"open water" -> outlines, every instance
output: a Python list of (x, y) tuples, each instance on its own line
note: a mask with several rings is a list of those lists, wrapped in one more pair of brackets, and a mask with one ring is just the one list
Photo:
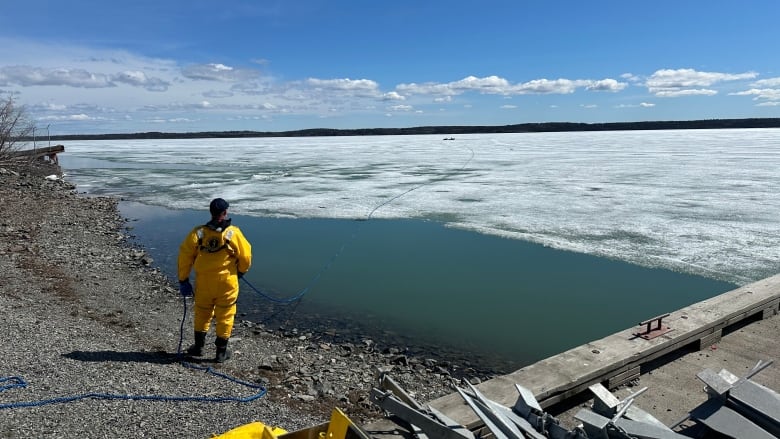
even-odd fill
[[(122, 210), (137, 237), (172, 278), (180, 239), (195, 225), (206, 221), (208, 200), (219, 196), (231, 201), (231, 215), (253, 244), (255, 264), (242, 288), (240, 309), (248, 319), (291, 326), (304, 321), (317, 322), (332, 333), (357, 333), (365, 337), (394, 339), (416, 349), (452, 352), (477, 362), (509, 370), (742, 285), (777, 273), (780, 206), (775, 199), (780, 183), (780, 131), (770, 129), (468, 135), (444, 142), (440, 136), (417, 136), (101, 141), (68, 142), (60, 162), (69, 179), (83, 192), (123, 196)], [(278, 305), (254, 290), (279, 300), (303, 293), (303, 300), (295, 306)]]

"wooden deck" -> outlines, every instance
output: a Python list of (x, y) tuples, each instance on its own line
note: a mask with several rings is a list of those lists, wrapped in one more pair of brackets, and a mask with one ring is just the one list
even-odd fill
[(51, 146), (15, 151), (11, 152), (10, 155), (16, 158), (43, 159), (47, 158), (56, 163), (56, 155), (65, 151), (64, 145), (55, 145)]

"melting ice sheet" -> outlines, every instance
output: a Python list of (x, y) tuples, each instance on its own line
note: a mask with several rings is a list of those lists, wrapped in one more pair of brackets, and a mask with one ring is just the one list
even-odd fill
[(442, 136), (403, 136), (84, 141), (67, 142), (61, 163), (69, 178), (81, 189), (98, 194), (116, 194), (143, 203), (177, 209), (205, 209), (209, 199), (219, 196), (230, 200), (233, 213), (255, 217), (365, 219), (427, 219), (443, 222), (446, 226), (542, 244), (549, 247), (605, 257), (653, 268), (657, 267), (742, 284), (780, 272), (777, 250), (780, 246), (780, 129), (743, 129), (500, 134), (460, 135), (453, 141), (442, 141)]

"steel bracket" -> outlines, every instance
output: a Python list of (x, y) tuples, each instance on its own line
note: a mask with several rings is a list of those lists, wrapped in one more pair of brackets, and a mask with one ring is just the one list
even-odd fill
[[(674, 330), (661, 322), (663, 318), (670, 316), (670, 313), (666, 313), (638, 323), (639, 326), (645, 326), (644, 332), (639, 331), (632, 334), (643, 339), (649, 340)], [(655, 326), (652, 325), (656, 322)]]

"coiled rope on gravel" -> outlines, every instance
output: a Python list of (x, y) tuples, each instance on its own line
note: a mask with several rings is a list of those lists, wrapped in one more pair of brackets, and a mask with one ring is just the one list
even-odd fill
[[(186, 297), (182, 297), (183, 309), (183, 316), (181, 321), (179, 342), (177, 352), (179, 363), (183, 366), (194, 370), (198, 370), (258, 391), (247, 397), (221, 396), (214, 397), (198, 396), (139, 395), (93, 392), (51, 398), (35, 401), (28, 401), (5, 403), (0, 404), (0, 410), (5, 409), (36, 407), (55, 404), (67, 403), (87, 399), (149, 401), (172, 402), (184, 402), (188, 401), (217, 403), (230, 402), (247, 403), (260, 398), (267, 393), (265, 386), (241, 380), (213, 369), (209, 366), (201, 366), (185, 361), (182, 352), (182, 346), (184, 335), (184, 325), (187, 315), (187, 304)], [(0, 393), (13, 389), (28, 387), (28, 383), (21, 376), (0, 377), (0, 383), (8, 383), (0, 386)]]

